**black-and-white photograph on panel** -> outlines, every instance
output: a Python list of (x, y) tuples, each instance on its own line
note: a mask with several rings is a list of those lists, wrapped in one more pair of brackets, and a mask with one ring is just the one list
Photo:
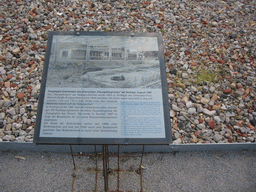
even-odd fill
[(161, 88), (161, 79), (158, 54), (158, 46), (157, 37), (102, 36), (85, 36), (63, 35), (53, 35), (49, 64), (49, 71), (47, 77), (47, 87), (98, 88)]

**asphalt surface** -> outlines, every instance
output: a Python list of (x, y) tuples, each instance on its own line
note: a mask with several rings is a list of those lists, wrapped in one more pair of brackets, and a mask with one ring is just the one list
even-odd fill
[[(256, 191), (256, 151), (237, 151), (233, 152), (189, 152), (167, 153), (149, 153), (144, 155), (142, 164), (145, 169), (143, 169), (143, 191), (214, 191)], [(0, 151), (0, 191), (17, 191), (71, 191), (73, 167), (71, 153), (57, 153), (41, 152), (19, 151)], [(95, 166), (96, 162), (94, 157), (75, 157), (75, 161), (77, 167), (74, 187), (74, 191), (93, 191), (95, 186)], [(120, 172), (120, 190), (125, 191), (140, 191), (140, 175), (135, 171), (139, 168), (140, 157), (122, 157), (120, 160), (120, 168), (127, 171)], [(113, 191), (117, 189), (117, 172), (110, 172), (109, 183), (109, 190)], [(102, 172), (99, 170), (97, 178), (97, 191), (103, 191), (103, 181)], [(117, 158), (110, 158), (110, 169), (117, 168)], [(102, 170), (102, 160), (100, 156), (97, 159), (98, 165), (98, 169)]]

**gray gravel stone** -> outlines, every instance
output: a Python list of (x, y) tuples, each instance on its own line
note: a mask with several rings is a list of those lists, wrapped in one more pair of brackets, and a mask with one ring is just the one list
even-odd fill
[(178, 105), (172, 104), (172, 109), (175, 111), (180, 111), (182, 110), (178, 107), (176, 106)]
[[(30, 40), (34, 40), (37, 39), (37, 35), (33, 33), (31, 33), (30, 35), (29, 33), (29, 38)], [(31, 56), (31, 53), (30, 54)]]
[(243, 95), (245, 91), (243, 88), (240, 88), (234, 92), (234, 96), (239, 97)]
[(211, 116), (212, 116), (217, 112), (215, 110), (209, 111), (208, 109), (204, 108), (203, 111), (204, 114)]
[(189, 108), (193, 107), (194, 105), (191, 101), (187, 101), (189, 102), (186, 102), (186, 107)]
[(37, 28), (35, 29), (39, 29), (41, 26), (41, 24), (40, 23), (36, 23), (35, 27)]
[(225, 138), (229, 138), (231, 135), (232, 134), (226, 133), (224, 134)]
[(226, 120), (226, 116), (222, 113), (219, 115), (219, 117), (222, 123), (223, 122)]
[(175, 140), (174, 139), (173, 144), (182, 144), (182, 140), (179, 138)]
[(218, 134), (215, 134), (213, 137), (214, 141), (217, 142), (221, 141), (222, 139), (222, 135)]
[(18, 48), (16, 48), (12, 50), (12, 54), (17, 55), (19, 52), (20, 54), (20, 49)]
[(170, 117), (173, 117), (171, 118), (175, 117), (175, 112), (172, 110), (170, 110)]
[(183, 79), (187, 79), (188, 78), (188, 74), (186, 73), (182, 73), (182, 77)]
[(21, 129), (22, 128), (22, 124), (18, 123), (19, 124), (16, 124), (15, 128), (17, 129)]
[(210, 106), (213, 106), (215, 102), (216, 101), (210, 100), (211, 101), (207, 104)]
[(203, 112), (203, 108), (199, 103), (196, 107), (198, 113), (199, 113)]
[(14, 135), (7, 135), (3, 137), (3, 141), (14, 141), (15, 139)]
[(24, 135), (22, 136), (16, 137), (15, 141), (20, 142), (25, 142), (25, 136)]
[(214, 122), (215, 120), (217, 124), (220, 124), (221, 120), (219, 116), (214, 116), (213, 120), (214, 118)]
[(11, 115), (15, 115), (16, 114), (15, 109), (16, 108), (11, 108), (5, 112), (8, 113)]
[(6, 69), (5, 71), (4, 67), (0, 67), (0, 73), (1, 75), (5, 75), (6, 73)]
[(20, 112), (21, 115), (25, 113), (26, 110), (23, 108), (22, 109), (21, 107)]
[(206, 128), (205, 124), (199, 124), (196, 126), (200, 129), (205, 129)]
[(240, 128), (241, 133), (246, 133), (247, 132), (246, 129), (247, 128), (241, 127)]
[(0, 120), (6, 119), (5, 118), (5, 113), (0, 113)]
[(247, 141), (254, 142), (255, 140), (255, 138), (253, 137), (247, 137)]
[(196, 87), (192, 86), (190, 88), (191, 93), (192, 92), (198, 92), (198, 89)]
[(194, 108), (189, 108), (188, 111), (189, 115), (190, 113), (191, 115), (196, 113), (196, 109)]
[(209, 99), (203, 97), (201, 100), (201, 103), (205, 105), (209, 103)]
[(211, 86), (209, 90), (212, 94), (215, 90), (215, 87), (213, 86)]
[(232, 39), (233, 39), (237, 38), (237, 34), (232, 33), (228, 36)]

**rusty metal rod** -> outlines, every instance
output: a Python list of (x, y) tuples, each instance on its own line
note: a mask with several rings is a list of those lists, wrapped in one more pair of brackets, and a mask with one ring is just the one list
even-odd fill
[(107, 192), (108, 190), (108, 160), (109, 162), (108, 155), (108, 145), (103, 145), (103, 150), (102, 148), (103, 154), (103, 168), (104, 184), (104, 191)]
[(74, 190), (74, 187), (76, 174), (75, 173), (76, 167), (75, 163), (74, 156), (71, 144), (70, 146), (71, 152), (73, 164), (74, 167), (72, 175), (73, 179), (72, 177), (72, 183), (71, 192), (75, 191)]
[(142, 171), (142, 163), (144, 152), (144, 146), (143, 144), (142, 151), (142, 152), (140, 164), (140, 174), (141, 186), (141, 190), (140, 191), (142, 192), (143, 190), (143, 184)]
[(119, 176), (120, 167), (119, 163), (120, 153), (120, 145), (118, 145), (118, 168), (117, 173), (118, 171), (117, 184), (118, 192), (119, 192), (119, 182), (120, 174)]
[(72, 145), (70, 145), (71, 153), (74, 167), (74, 170), (76, 170), (76, 167), (74, 157), (76, 155), (73, 154)]
[(96, 163), (96, 172), (95, 175), (96, 173), (95, 178), (95, 192), (97, 192), (97, 180), (98, 172), (98, 168), (97, 155), (96, 145), (94, 145), (95, 149), (95, 155), (96, 161), (95, 159)]
[(71, 192), (75, 191), (74, 190), (75, 178), (75, 174), (74, 176), (75, 173), (73, 171), (72, 177), (73, 175), (72, 181), (72, 185)]

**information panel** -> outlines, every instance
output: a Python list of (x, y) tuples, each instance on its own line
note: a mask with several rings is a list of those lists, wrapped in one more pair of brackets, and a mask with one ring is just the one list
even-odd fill
[(35, 133), (34, 142), (38, 144), (170, 144), (170, 129), (169, 106), (168, 101), (162, 38), (160, 34), (152, 33), (118, 33), (114, 32), (110, 33), (102, 32), (50, 32), (49, 37), (42, 81)]

